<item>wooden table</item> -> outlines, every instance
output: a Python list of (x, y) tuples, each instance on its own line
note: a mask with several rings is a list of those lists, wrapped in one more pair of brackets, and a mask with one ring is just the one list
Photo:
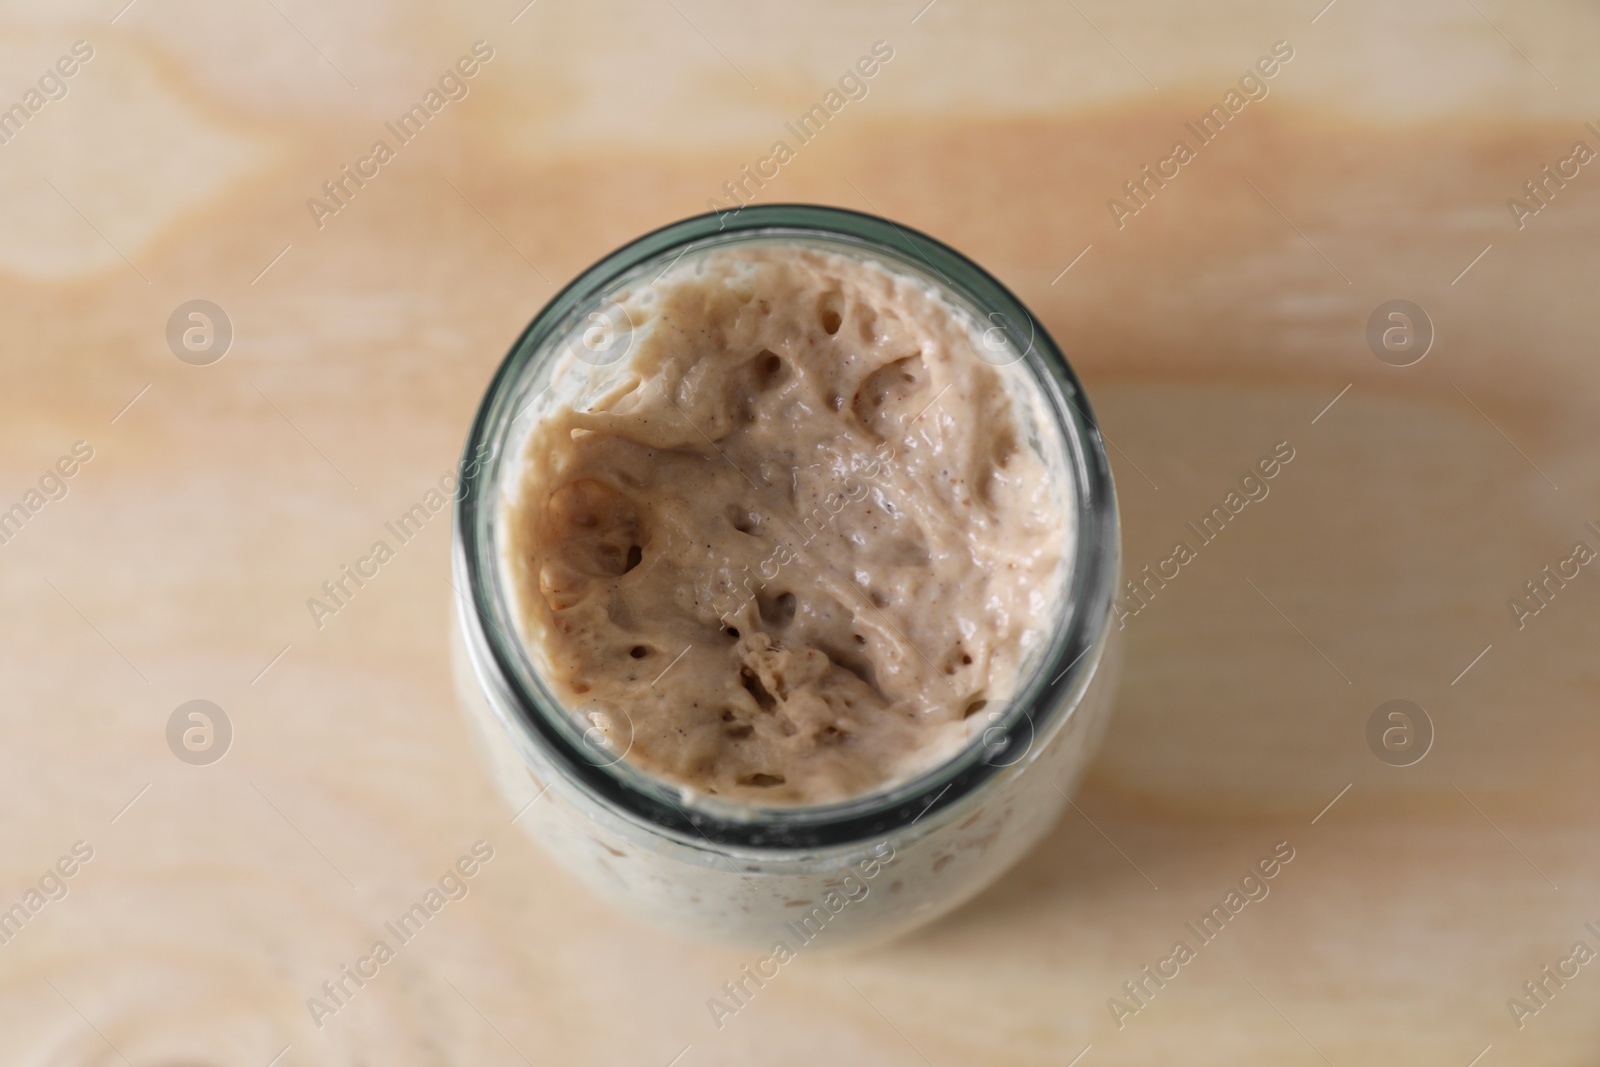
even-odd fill
[[(10, 1064), (921, 1064), (1593, 1064), (1600, 1053), (1600, 964), (1565, 963), (1579, 940), (1600, 951), (1598, 582), (1573, 545), (1600, 546), (1596, 336), (1600, 166), (1572, 164), (1541, 206), (1523, 191), (1582, 141), (1600, 151), (1600, 14), (1574, 0), (1525, 9), (1497, 0), (1393, 10), (1367, 0), (1286, 5), (890, 4), (571, 3), (206, 5), (98, 2), (4, 16), (0, 107), (21, 101), (27, 118), (0, 148), (0, 507), (24, 506), (0, 551), (3, 704), (1, 906), (25, 909), (0, 950), (0, 1061)], [(862, 956), (807, 951), (719, 1030), (705, 1004), (748, 958), (679, 940), (591, 902), (519, 832), (482, 774), (453, 701), (447, 659), (447, 519), (435, 518), (331, 617), (314, 620), (306, 604), (451, 468), (482, 387), (516, 333), (556, 288), (612, 246), (718, 199), (781, 138), (795, 150), (758, 199), (820, 201), (881, 213), (944, 238), (986, 264), (1033, 306), (1082, 371), (1113, 447), (1130, 573), (1153, 566), (1280, 441), (1296, 458), (1132, 618), (1116, 721), (1077, 805), (1041, 847), (984, 896), (926, 931)], [(450, 906), (317, 1028), (306, 1004), (479, 839), (495, 853)], [(1368, 316), (1397, 298), (1424, 308), (1435, 336), (1421, 362), (1393, 367), (1368, 347)], [(1434, 737), (1422, 761), (1394, 767), (1368, 745), (1368, 720), (1391, 699), (1424, 708)], [(166, 739), (176, 708), (198, 698), (222, 708), (233, 735), (219, 762), (182, 762)], [(1295, 858), (1207, 944), (1188, 929), (1282, 841)], [(881, 39), (894, 51), (805, 144), (788, 131)], [(493, 50), (404, 144), (388, 130), (481, 40)], [(184, 311), (169, 346), (169, 317), (192, 299), (220, 306), (233, 334), (224, 358)], [(1225, 94), (1281, 40), (1294, 52), (1246, 103), (1229, 112)], [(1145, 977), (1182, 939), (1194, 956), (1160, 986)], [(1523, 989), (1547, 966), (1577, 971), (1536, 1002)], [(1221, 105), (1209, 143), (1187, 129)], [(81, 39), (94, 54), (49, 78)]]

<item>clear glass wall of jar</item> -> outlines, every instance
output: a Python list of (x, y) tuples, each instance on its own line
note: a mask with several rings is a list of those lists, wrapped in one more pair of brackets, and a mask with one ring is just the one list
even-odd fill
[[(639, 238), (588, 269), (544, 308), (517, 341), (490, 385), (469, 434), (456, 508), (452, 562), (457, 593), (453, 647), (458, 695), (488, 766), (518, 821), (567, 870), (625, 911), (682, 931), (755, 947), (857, 944), (887, 939), (949, 911), (994, 881), (1054, 825), (1097, 745), (1108, 715), (1115, 657), (1111, 605), (1118, 579), (1119, 535), (1115, 496), (1105, 450), (1080, 384), (1053, 340), (1009, 291), (964, 256), (927, 236), (877, 217), (816, 206), (774, 205), (688, 219)], [(1053, 425), (1032, 437), (1032, 448), (1059, 441), (1063, 499), (1075, 531), (1060, 610), (1010, 703), (987, 714), (992, 724), (955, 756), (913, 778), (843, 802), (807, 807), (756, 807), (687, 792), (639, 771), (555, 698), (520, 639), (502, 568), (501, 492), (559, 353), (582, 344), (581, 359), (600, 373), (629, 348), (632, 325), (613, 296), (656, 278), (684, 257), (743, 242), (789, 242), (865, 258), (921, 280), (980, 325), (984, 360), (1025, 374)]]

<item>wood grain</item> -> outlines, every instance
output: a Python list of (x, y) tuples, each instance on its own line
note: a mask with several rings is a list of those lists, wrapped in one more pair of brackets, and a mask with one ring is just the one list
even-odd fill
[[(1267, 6), (823, 5), (316, 5), (293, 0), (233, 8), (120, 1), (0, 14), (0, 107), (18, 99), (78, 39), (96, 54), (0, 153), (0, 509), (18, 501), (79, 440), (95, 454), (0, 550), (3, 716), (0, 909), (18, 901), (77, 840), (95, 853), (0, 951), (0, 1056), (6, 1063), (163, 1065), (420, 1063), (1359, 1064), (1593, 1064), (1600, 1048), (1600, 967), (1586, 966), (1519, 1028), (1506, 1003), (1600, 924), (1594, 578), (1584, 569), (1518, 630), (1507, 602), (1582, 541), (1600, 548), (1600, 468), (1594, 449), (1600, 171), (1587, 166), (1518, 230), (1505, 204), (1597, 122), (1599, 17), (1585, 5)], [(932, 929), (863, 956), (807, 950), (719, 1031), (705, 1005), (748, 959), (646, 928), (583, 897), (519, 831), (488, 786), (453, 703), (448, 667), (448, 526), (438, 517), (320, 630), (304, 603), (451, 468), (480, 392), (513, 337), (558, 285), (632, 235), (703, 208), (880, 38), (896, 56), (761, 195), (877, 211), (954, 243), (1016, 288), (1080, 368), (1113, 447), (1130, 572), (1154, 563), (1279, 440), (1297, 451), (1270, 489), (1130, 620), (1119, 712), (1076, 810), (1000, 885)], [(1214, 142), (1119, 230), (1105, 205), (1279, 39), (1297, 55)], [(470, 887), (319, 1029), (307, 1002), (480, 838), (496, 850)], [(481, 38), (494, 60), (320, 230), (305, 204)], [(1296, 851), (1270, 886), (1119, 1028), (1108, 1005), (1280, 841)], [(1422, 363), (1394, 369), (1366, 348), (1368, 314), (1396, 297), (1426, 308), (1438, 337)], [(1367, 749), (1367, 717), (1396, 697), (1425, 707), (1437, 735), (1423, 762), (1396, 769)], [(220, 363), (190, 367), (167, 348), (168, 315), (198, 297), (225, 309), (236, 337)], [(166, 747), (172, 710), (198, 697), (222, 706), (236, 735), (220, 763), (190, 767)]]

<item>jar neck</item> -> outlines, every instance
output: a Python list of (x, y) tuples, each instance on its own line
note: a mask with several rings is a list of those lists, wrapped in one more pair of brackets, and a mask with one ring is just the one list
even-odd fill
[[(1070, 712), (1095, 666), (1109, 621), (1117, 564), (1117, 516), (1109, 465), (1081, 386), (1052, 339), (1009, 291), (965, 257), (927, 236), (871, 215), (803, 205), (772, 205), (689, 219), (646, 235), (596, 264), (570, 284), (535, 317), (498, 370), (472, 425), (464, 455), (475, 462), (456, 501), (454, 559), (459, 619), (475, 672), (519, 746), (529, 746), (594, 801), (621, 816), (684, 840), (754, 852), (826, 848), (884, 838), (952, 807), (1016, 762), (1003, 754), (1050, 738)], [(541, 676), (519, 634), (500, 556), (500, 490), (518, 440), (517, 426), (536, 394), (550, 383), (551, 355), (613, 293), (636, 278), (651, 279), (690, 250), (757, 240), (791, 240), (831, 245), (886, 261), (986, 314), (983, 321), (997, 323), (1060, 429), (1066, 451), (1067, 500), (1076, 530), (1060, 615), (1005, 717), (955, 757), (911, 779), (847, 801), (806, 807), (760, 807), (694, 795), (644, 773), (624, 760), (604, 762), (583, 741), (582, 732)]]

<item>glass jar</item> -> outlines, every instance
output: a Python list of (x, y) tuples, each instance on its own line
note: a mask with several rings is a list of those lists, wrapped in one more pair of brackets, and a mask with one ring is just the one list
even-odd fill
[[(1053, 341), (1009, 290), (964, 256), (925, 235), (874, 216), (817, 206), (774, 205), (688, 219), (641, 237), (590, 267), (541, 310), (513, 347), (492, 381), (468, 435), (456, 507), (452, 559), (457, 600), (453, 646), (458, 695), (493, 775), (519, 823), (571, 873), (628, 912), (679, 930), (754, 947), (795, 949), (818, 938), (829, 945), (884, 940), (950, 910), (995, 880), (1052, 827), (1096, 747), (1108, 716), (1113, 671), (1111, 608), (1119, 567), (1118, 516), (1107, 456), (1080, 384)], [(810, 806), (754, 806), (692, 793), (642, 772), (556, 699), (520, 638), (502, 566), (502, 495), (559, 355), (574, 352), (599, 375), (630, 348), (632, 324), (613, 296), (659, 277), (686, 255), (745, 242), (788, 242), (861, 257), (922, 281), (977, 325), (982, 359), (1024, 376), (1049, 424), (1029, 435), (1034, 449), (1060, 449), (1051, 461), (1075, 535), (1056, 617), (1018, 683), (1015, 699), (987, 713), (990, 725), (960, 752), (917, 776), (841, 802)]]

